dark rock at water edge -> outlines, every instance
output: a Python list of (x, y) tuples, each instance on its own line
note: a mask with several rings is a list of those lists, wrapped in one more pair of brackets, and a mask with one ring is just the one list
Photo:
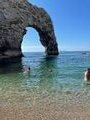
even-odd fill
[(30, 26), (31, 27), (35, 28), (38, 32), (40, 36), (40, 40), (41, 44), (45, 47), (46, 53), (49, 55), (58, 55), (58, 46), (56, 40), (56, 39), (52, 22), (50, 17), (46, 11), (42, 8), (39, 8), (27, 2), (27, 0), (0, 0), (0, 58), (2, 58), (21, 57), (22, 55), (21, 46), (24, 34), (26, 34), (26, 30), (25, 28)]

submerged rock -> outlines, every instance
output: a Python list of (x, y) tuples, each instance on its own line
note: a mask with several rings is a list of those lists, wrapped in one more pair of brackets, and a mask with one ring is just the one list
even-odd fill
[(16, 57), (21, 56), (22, 56), (21, 46), (24, 34), (26, 34), (26, 27), (30, 27), (29, 26), (34, 28), (38, 31), (40, 38), (40, 40), (41, 44), (45, 47), (47, 55), (58, 55), (58, 46), (56, 40), (55, 33), (54, 35), (54, 30), (50, 16), (47, 13), (43, 8), (39, 8), (27, 2), (27, 0), (0, 0), (0, 58)]

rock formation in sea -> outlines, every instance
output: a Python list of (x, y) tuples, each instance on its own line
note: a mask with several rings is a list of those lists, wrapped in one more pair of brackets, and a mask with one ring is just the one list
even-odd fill
[(36, 29), (39, 34), (40, 38), (40, 40), (41, 44), (45, 47), (46, 53), (49, 55), (58, 55), (58, 46), (57, 44), (55, 35), (53, 26), (52, 21), (50, 17), (46, 11), (42, 8), (38, 8), (37, 6), (33, 5), (32, 4), (27, 2), (27, 0), (0, 0), (0, 58), (5, 57), (5, 58), (10, 57), (18, 57), (22, 56), (21, 43), (22, 45), (23, 37), (26, 33), (26, 27), (32, 27)]

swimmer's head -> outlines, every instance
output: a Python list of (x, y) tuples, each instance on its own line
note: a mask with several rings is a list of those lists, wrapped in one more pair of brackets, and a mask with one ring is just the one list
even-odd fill
[(28, 69), (30, 70), (30, 66)]
[(89, 73), (90, 72), (90, 68), (88, 68)]

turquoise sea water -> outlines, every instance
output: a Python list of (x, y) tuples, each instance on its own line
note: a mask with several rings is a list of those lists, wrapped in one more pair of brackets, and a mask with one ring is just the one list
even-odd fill
[[(66, 95), (68, 97), (73, 96), (71, 97), (75, 96), (74, 100), (75, 99), (77, 95), (79, 100), (80, 99), (82, 102), (82, 98), (84, 102), (87, 101), (89, 102), (90, 96), (90, 85), (84, 82), (83, 77), (84, 79), (84, 72), (89, 66), (90, 68), (90, 52), (82, 53), (84, 52), (61, 52), (59, 56), (47, 56), (43, 53), (24, 53), (24, 56), (21, 61), (12, 63), (12, 64), (7, 62), (5, 65), (5, 63), (1, 65), (0, 70), (0, 102), (5, 101), (12, 101), (13, 99), (17, 101), (19, 100), (19, 95), (20, 97), (20, 99), (25, 97), (29, 95), (32, 94), (36, 96), (36, 98), (38, 98), (42, 99), (41, 95), (42, 96), (45, 97), (44, 98), (51, 95), (60, 99), (60, 98), (58, 97), (63, 96), (63, 99)], [(29, 74), (24, 74), (22, 70), (23, 69), (23, 65), (27, 65), (30, 66), (31, 70)], [(69, 98), (69, 100), (71, 99), (73, 98)], [(13, 98), (16, 97), (15, 99)]]

